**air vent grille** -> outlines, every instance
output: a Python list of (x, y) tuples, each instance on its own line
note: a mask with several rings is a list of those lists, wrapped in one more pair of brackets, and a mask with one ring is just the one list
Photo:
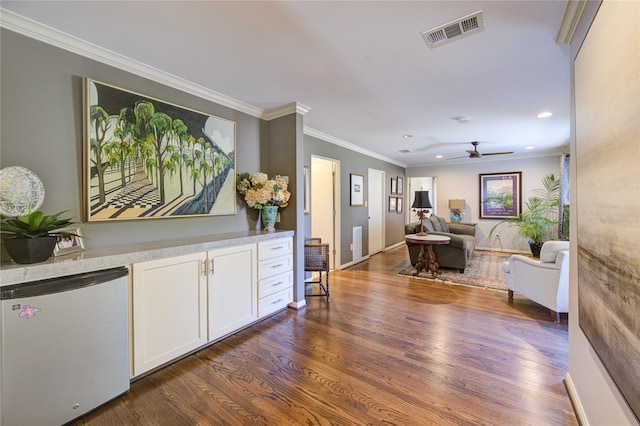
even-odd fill
[(425, 41), (430, 48), (434, 48), (456, 39), (471, 35), (484, 30), (482, 10), (476, 12), (430, 30), (422, 32), (422, 35)]

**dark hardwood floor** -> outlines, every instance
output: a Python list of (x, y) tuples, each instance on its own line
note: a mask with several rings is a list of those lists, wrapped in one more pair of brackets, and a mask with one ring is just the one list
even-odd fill
[(298, 311), (289, 309), (133, 383), (128, 394), (78, 421), (76, 425), (289, 425), (294, 424), (321, 425), (384, 424), (407, 425), (578, 425), (563, 383), (568, 366), (568, 336), (566, 315), (559, 324), (551, 323), (548, 310), (516, 294), (513, 303), (509, 303), (506, 292), (443, 284), (395, 275), (409, 262), (405, 246), (379, 254), (351, 268), (331, 274), (331, 300), (328, 305), (324, 298), (307, 298), (308, 307)]

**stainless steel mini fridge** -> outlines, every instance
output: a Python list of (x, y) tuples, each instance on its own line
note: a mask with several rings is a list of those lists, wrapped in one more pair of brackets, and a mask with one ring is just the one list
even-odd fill
[(129, 372), (128, 299), (128, 272), (125, 267), (22, 284), (1, 287), (1, 382), (1, 424), (5, 426), (26, 425), (61, 425), (86, 413), (128, 391), (130, 380)]

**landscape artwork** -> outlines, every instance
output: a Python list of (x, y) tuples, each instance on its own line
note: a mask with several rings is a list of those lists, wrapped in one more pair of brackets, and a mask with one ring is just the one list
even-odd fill
[[(639, 61), (629, 61), (629, 54), (639, 43), (620, 50), (605, 48), (608, 57), (602, 58), (602, 47), (610, 44), (601, 42), (610, 34), (609, 25), (597, 25), (601, 22), (596, 19), (576, 59), (575, 103), (576, 107), (576, 208), (572, 208), (571, 220), (577, 222), (578, 270), (578, 321), (581, 329), (636, 417), (640, 420), (640, 265), (638, 261), (640, 250), (640, 155), (638, 111), (638, 99), (640, 95), (640, 82), (632, 77), (620, 79), (620, 75), (637, 76), (640, 72)], [(625, 21), (633, 25), (634, 20)], [(597, 36), (593, 42), (591, 36)]]
[(85, 78), (84, 82), (85, 98), (85, 207), (87, 221), (106, 221), (210, 215), (227, 215), (236, 213), (235, 186), (235, 122), (185, 108)]
[(480, 192), (479, 196), (480, 202), (480, 218), (485, 219), (505, 219), (518, 217), (521, 211), (521, 172), (510, 172), (506, 173), (501, 173), (479, 174), (479, 184)]

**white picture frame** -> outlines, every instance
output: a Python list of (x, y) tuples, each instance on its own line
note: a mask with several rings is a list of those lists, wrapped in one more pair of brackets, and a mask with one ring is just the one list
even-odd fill
[(78, 227), (74, 227), (70, 228), (59, 229), (60, 232), (68, 232), (76, 235), (62, 236), (58, 236), (57, 239), (56, 244), (54, 247), (54, 256), (60, 256), (72, 253), (83, 251), (85, 248), (80, 228)]

